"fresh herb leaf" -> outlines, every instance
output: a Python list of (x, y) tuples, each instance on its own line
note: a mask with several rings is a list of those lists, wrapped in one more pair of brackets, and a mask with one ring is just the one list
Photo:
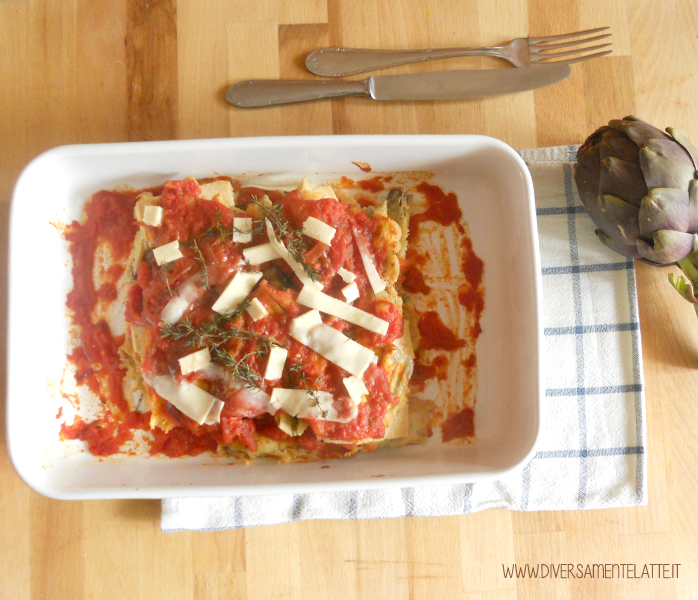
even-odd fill
[(313, 405), (319, 409), (321, 414), (324, 419), (327, 419), (328, 415), (328, 411), (322, 408), (319, 398), (318, 390), (308, 390), (307, 393), (311, 398), (313, 402)]
[(256, 197), (252, 197), (250, 202), (258, 206), (272, 225), (278, 238), (283, 241), (286, 248), (293, 259), (301, 265), (312, 281), (319, 281), (320, 277), (318, 270), (304, 260), (303, 254), (308, 248), (308, 243), (304, 235), (301, 230), (293, 228), (288, 220), (284, 218), (282, 205), (278, 203), (273, 205), (269, 208), (257, 201)]
[(211, 354), (213, 360), (222, 364), (229, 369), (234, 377), (246, 382), (247, 387), (254, 389), (263, 389), (264, 381), (261, 375), (250, 366), (249, 362), (249, 358), (258, 354), (257, 352), (249, 353), (237, 360), (229, 353), (221, 348), (216, 348)]
[(203, 271), (202, 281), (203, 285), (207, 290), (210, 289), (209, 273), (208, 266), (202, 251), (199, 245), (197, 237), (190, 240), (185, 244), (193, 250), (194, 254), (194, 258), (201, 264)]

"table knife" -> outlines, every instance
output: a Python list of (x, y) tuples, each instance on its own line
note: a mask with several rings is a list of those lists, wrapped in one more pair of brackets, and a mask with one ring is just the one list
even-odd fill
[(260, 107), (353, 95), (363, 95), (375, 100), (392, 101), (448, 100), (486, 97), (532, 90), (556, 83), (571, 75), (571, 66), (564, 64), (549, 64), (520, 68), (509, 68), (485, 70), (456, 70), (370, 77), (361, 81), (313, 80), (252, 80), (239, 82), (229, 87), (226, 92), (226, 100), (235, 106), (245, 108)]

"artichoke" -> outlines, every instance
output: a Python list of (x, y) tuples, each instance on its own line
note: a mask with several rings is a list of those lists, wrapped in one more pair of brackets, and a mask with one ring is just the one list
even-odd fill
[(689, 279), (668, 277), (682, 296), (698, 306), (694, 290), (698, 290), (698, 182), (696, 171), (698, 166), (698, 151), (684, 135), (672, 128), (667, 128), (666, 133), (639, 119), (629, 116), (621, 120), (613, 120), (593, 133), (578, 150), (575, 178), (581, 200), (597, 227), (596, 234), (605, 245), (628, 258), (637, 258), (657, 266), (677, 264)]

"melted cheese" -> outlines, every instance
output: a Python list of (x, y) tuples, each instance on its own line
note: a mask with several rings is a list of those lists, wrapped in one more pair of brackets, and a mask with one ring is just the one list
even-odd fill
[(372, 357), (376, 355), (369, 349), (357, 343), (335, 329), (323, 323), (318, 311), (313, 310), (292, 320), (290, 326), (290, 335), (299, 342), (307, 346), (331, 362), (355, 376), (361, 377), (370, 364)]
[(361, 233), (354, 227), (354, 235), (364, 268), (374, 293), (377, 294), (386, 289), (386, 283), (383, 281), (378, 273), (366, 241)]
[(272, 406), (278, 409), (282, 409), (291, 416), (301, 418), (340, 422), (348, 422), (356, 417), (356, 410), (350, 410), (348, 415), (341, 418), (336, 408), (334, 397), (330, 393), (317, 390), (309, 390), (276, 388), (272, 391), (271, 400)]
[(180, 287), (177, 293), (166, 305), (161, 314), (161, 318), (164, 323), (170, 325), (177, 323), (182, 317), (191, 304), (199, 297), (203, 290), (196, 285), (195, 281), (196, 277), (193, 277), (183, 283)]
[(143, 378), (146, 384), (153, 388), (158, 395), (174, 406), (184, 414), (201, 425), (204, 423), (215, 403), (218, 399), (194, 384), (184, 381), (178, 386), (171, 376), (164, 375), (148, 377), (144, 375)]
[(243, 254), (248, 263), (254, 266), (273, 260), (281, 258), (280, 254), (276, 250), (271, 243), (267, 243), (243, 249)]
[(361, 403), (365, 395), (368, 395), (368, 390), (362, 380), (358, 377), (352, 376), (343, 379), (343, 382), (351, 398), (357, 405)]
[(298, 296), (297, 301), (300, 304), (308, 307), (342, 319), (353, 324), (360, 326), (380, 335), (385, 335), (389, 327), (389, 322), (379, 318), (374, 315), (321, 292), (306, 285), (303, 288)]
[(252, 237), (253, 219), (244, 217), (235, 217), (233, 225), (234, 227), (232, 241), (239, 243), (247, 243), (252, 241)]
[(214, 200), (228, 207), (234, 206), (234, 195), (232, 186), (230, 182), (225, 180), (218, 180), (212, 182), (200, 185), (201, 191), (201, 198), (207, 200)]
[(343, 267), (340, 267), (337, 272), (343, 280), (347, 283), (351, 283), (355, 281), (356, 275), (352, 272), (348, 270)]
[(358, 287), (356, 283), (357, 282), (353, 282), (348, 285), (344, 287), (341, 291), (345, 298), (348, 303), (358, 299), (360, 295)]
[(222, 410), (225, 405), (220, 399), (216, 399), (205, 420), (205, 424), (212, 425), (220, 422), (220, 418)]
[(274, 380), (279, 379), (283, 376), (283, 371), (288, 354), (288, 350), (279, 346), (273, 346), (270, 351), (267, 365), (264, 376), (264, 380)]
[(194, 352), (179, 359), (180, 368), (183, 375), (185, 375), (207, 368), (211, 363), (211, 356), (208, 348), (204, 348), (204, 349)]
[(336, 232), (335, 228), (314, 217), (310, 216), (303, 222), (302, 233), (327, 245), (330, 245), (333, 238)]
[(253, 321), (257, 321), (269, 314), (265, 307), (257, 298), (253, 298), (250, 303), (250, 305), (247, 309), (248, 313), (253, 320)]
[(262, 277), (262, 273), (254, 272), (245, 272), (239, 271), (236, 274), (216, 301), (212, 307), (212, 309), (220, 314), (225, 314), (233, 311), (242, 303)]
[(147, 225), (155, 227), (159, 227), (162, 221), (163, 211), (162, 207), (158, 206), (145, 206), (143, 212), (143, 217), (142, 221)]
[(184, 257), (179, 248), (179, 242), (177, 240), (153, 249), (153, 253), (158, 266)]

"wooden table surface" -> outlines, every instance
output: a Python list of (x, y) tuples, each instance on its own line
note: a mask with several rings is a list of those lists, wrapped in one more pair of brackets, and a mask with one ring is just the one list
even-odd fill
[[(6, 237), (11, 193), (18, 174), (31, 158), (53, 146), (74, 143), (264, 135), (385, 133), (484, 134), (499, 138), (517, 149), (578, 143), (605, 121), (633, 113), (661, 127), (678, 126), (698, 144), (698, 4), (693, 0), (412, 0), (208, 0), (4, 0), (0, 2), (0, 186), (3, 231)], [(693, 309), (668, 286), (666, 270), (637, 266), (647, 405), (648, 507), (594, 511), (523, 513), (495, 510), (459, 517), (340, 522), (314, 521), (215, 533), (161, 534), (159, 501), (58, 502), (33, 493), (15, 474), (3, 442), (0, 452), (0, 598), (116, 599), (265, 598), (532, 598), (698, 598), (698, 412), (694, 384), (698, 383), (698, 325)], [(569, 80), (540, 91), (481, 101), (386, 105), (353, 99), (253, 111), (236, 110), (223, 103), (223, 89), (234, 80), (263, 77), (306, 78), (301, 59), (312, 48), (335, 45), (391, 48), (491, 44), (521, 36), (568, 32), (607, 24), (613, 27), (614, 55), (575, 67)], [(681, 563), (679, 578), (644, 580), (504, 579), (501, 564), (520, 563)], [(428, 69), (492, 67), (500, 63), (490, 58), (470, 58), (402, 68), (402, 72)], [(4, 411), (0, 412), (0, 435), (5, 439)]]

